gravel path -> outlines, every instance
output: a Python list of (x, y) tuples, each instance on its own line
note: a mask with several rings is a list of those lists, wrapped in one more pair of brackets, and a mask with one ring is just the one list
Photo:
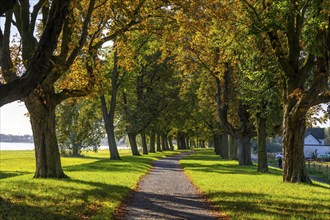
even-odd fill
[(126, 219), (196, 219), (219, 219), (219, 216), (205, 201), (191, 182), (183, 172), (183, 170), (179, 164), (179, 160), (190, 153), (189, 152), (185, 152), (153, 162), (153, 167), (151, 171), (141, 179), (138, 185), (138, 189), (132, 196), (128, 203), (123, 209), (126, 214), (123, 218)]

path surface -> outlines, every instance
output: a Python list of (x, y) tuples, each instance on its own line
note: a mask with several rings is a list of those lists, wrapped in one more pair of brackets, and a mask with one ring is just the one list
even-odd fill
[(202, 220), (211, 219), (219, 219), (219, 217), (205, 201), (191, 182), (183, 172), (183, 170), (178, 163), (180, 159), (189, 154), (188, 152), (175, 155), (154, 162), (152, 170), (142, 178), (138, 185), (138, 188), (128, 203), (123, 209), (126, 214), (123, 218), (126, 219), (195, 219)]

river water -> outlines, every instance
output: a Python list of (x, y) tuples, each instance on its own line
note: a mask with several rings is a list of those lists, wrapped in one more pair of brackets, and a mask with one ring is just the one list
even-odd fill
[[(34, 150), (34, 143), (18, 143), (4, 142), (0, 142), (0, 150)], [(122, 145), (118, 146), (118, 149), (127, 149), (129, 148), (125, 145)], [(108, 149), (108, 146), (101, 146), (100, 149)]]

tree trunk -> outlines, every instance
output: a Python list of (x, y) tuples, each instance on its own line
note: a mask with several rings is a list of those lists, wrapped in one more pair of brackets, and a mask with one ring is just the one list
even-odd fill
[(185, 143), (185, 136), (183, 132), (178, 132), (177, 139), (178, 144), (178, 148), (179, 150), (186, 149), (187, 149), (187, 147)]
[(77, 134), (73, 129), (69, 136), (71, 147), (72, 145), (72, 156), (75, 157), (79, 157), (80, 155), (79, 151), (80, 149), (80, 144), (77, 143)]
[(240, 136), (239, 139), (239, 145), (238, 143), (239, 151), (239, 165), (247, 166), (252, 165), (251, 154), (251, 148), (250, 137), (248, 136)]
[(284, 156), (283, 177), (283, 181), (288, 182), (300, 182), (311, 183), (311, 180), (308, 175), (305, 165), (305, 160), (303, 151), (304, 147), (304, 135), (306, 127), (306, 121), (304, 113), (294, 115), (290, 114), (287, 106), (285, 106), (284, 117), (283, 144)]
[(106, 130), (109, 148), (110, 154), (110, 160), (119, 160), (121, 159), (118, 151), (117, 146), (114, 129), (114, 111), (115, 105), (112, 100), (115, 98), (113, 97), (112, 97), (110, 102), (111, 104), (109, 114), (107, 110), (104, 94), (103, 96), (102, 94), (101, 99), (102, 109), (103, 117), (105, 125), (105, 130)]
[(170, 150), (168, 137), (167, 134), (164, 135), (165, 139), (165, 148), (168, 152)]
[(214, 135), (213, 133), (213, 141), (215, 153), (216, 155), (220, 155), (220, 149), (219, 136), (216, 132)]
[(157, 133), (157, 150), (158, 152), (162, 152), (161, 145), (161, 137), (160, 133)]
[(171, 151), (174, 151), (174, 147), (172, 142), (172, 138), (170, 135), (168, 138), (169, 146), (171, 147), (169, 147)]
[(119, 160), (121, 159), (118, 151), (117, 146), (114, 128), (114, 121), (116, 105), (117, 101), (118, 81), (119, 74), (118, 73), (118, 55), (117, 48), (114, 53), (114, 57), (113, 60), (114, 64), (112, 72), (111, 80), (111, 84), (112, 88), (110, 96), (109, 111), (108, 111), (104, 95), (101, 96), (101, 104), (103, 117), (105, 124), (106, 131), (108, 139), (108, 142), (110, 154), (110, 160)]
[(229, 155), (228, 155), (230, 160), (233, 160), (235, 158), (234, 155), (235, 154), (234, 151), (235, 150), (234, 146), (234, 142), (233, 137), (232, 135), (228, 135), (228, 149)]
[(200, 144), (201, 148), (206, 148), (205, 144), (205, 140), (200, 140)]
[(80, 145), (76, 143), (73, 143), (72, 146), (72, 156), (75, 157), (79, 157), (80, 155), (79, 151), (80, 149)]
[(257, 138), (258, 156), (258, 172), (268, 172), (268, 163), (267, 159), (266, 142), (266, 119), (260, 116), (260, 114), (258, 114), (257, 117)]
[(136, 133), (134, 132), (128, 132), (128, 136), (129, 140), (132, 153), (133, 156), (141, 156), (138, 150), (138, 148), (136, 140)]
[(156, 151), (155, 146), (155, 137), (156, 139), (155, 135), (156, 136), (154, 132), (151, 132), (150, 137), (150, 151), (148, 152), (153, 153), (157, 152)]
[(233, 136), (233, 155), (232, 159), (237, 160), (238, 160), (238, 148), (239, 142), (238, 138), (237, 138)]
[(221, 158), (226, 159), (228, 159), (229, 158), (228, 153), (228, 134), (224, 133), (223, 134), (219, 136), (220, 140), (220, 154)]
[(166, 134), (162, 134), (161, 137), (161, 143), (162, 151), (166, 151), (167, 150), (166, 147), (167, 137), (166, 139)]
[(190, 140), (188, 136), (185, 140), (186, 149), (191, 149), (190, 144)]
[(34, 140), (36, 161), (36, 169), (35, 173), (34, 178), (63, 178), (67, 177), (64, 173), (62, 169), (58, 145), (56, 135), (55, 110), (56, 104), (52, 103), (50, 97), (48, 96), (43, 97), (43, 99), (34, 91), (25, 101), (26, 106), (29, 111)]
[(142, 153), (147, 155), (148, 154), (148, 150), (146, 138), (145, 132), (144, 134), (142, 131), (141, 135), (141, 139), (143, 151), (144, 152)]

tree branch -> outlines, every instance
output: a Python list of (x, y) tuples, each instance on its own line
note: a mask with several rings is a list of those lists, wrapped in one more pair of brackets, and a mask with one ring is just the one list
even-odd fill
[(57, 43), (62, 27), (63, 22), (66, 16), (68, 7), (70, 0), (53, 0), (52, 5), (47, 23), (34, 54), (28, 67), (26, 71), (21, 78), (9, 83), (4, 85), (0, 85), (0, 106), (23, 98), (30, 94), (36, 87), (44, 81), (47, 76), (48, 72), (46, 71), (51, 63), (51, 58), (56, 47)]

